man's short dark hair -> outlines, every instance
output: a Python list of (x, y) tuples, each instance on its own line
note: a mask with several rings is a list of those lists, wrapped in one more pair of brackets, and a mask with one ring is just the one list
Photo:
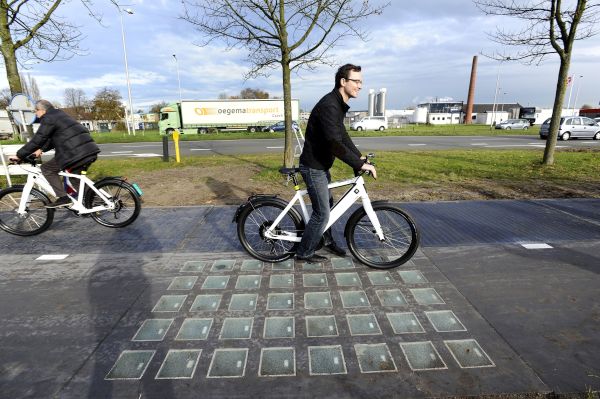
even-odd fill
[(348, 79), (351, 71), (357, 72), (361, 72), (361, 67), (356, 65), (350, 64), (345, 64), (339, 68), (335, 76), (335, 89), (339, 89), (341, 86), (341, 82), (339, 81), (343, 78)]

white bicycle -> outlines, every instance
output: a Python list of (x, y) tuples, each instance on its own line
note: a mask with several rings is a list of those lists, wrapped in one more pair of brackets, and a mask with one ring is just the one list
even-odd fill
[[(362, 200), (362, 206), (353, 212), (346, 223), (344, 234), (349, 250), (361, 263), (374, 268), (386, 269), (401, 265), (412, 257), (419, 245), (419, 233), (413, 220), (406, 212), (386, 201), (370, 201), (365, 186), (365, 182), (362, 173), (354, 178), (329, 184), (330, 189), (345, 186), (350, 187), (331, 210), (329, 219), (326, 229), (328, 229), (349, 210), (358, 199)], [(299, 189), (297, 177), (300, 168), (281, 168), (280, 172), (293, 181), (296, 193), (289, 203), (273, 195), (254, 195), (238, 208), (233, 221), (237, 223), (237, 234), (242, 245), (251, 256), (266, 262), (281, 262), (293, 256), (300, 241), (305, 225), (309, 219), (308, 210), (304, 198), (308, 191)], [(294, 206), (297, 202), (300, 206), (301, 215)]]
[[(95, 221), (104, 226), (117, 228), (129, 225), (137, 218), (141, 210), (141, 191), (137, 185), (128, 183), (125, 179), (118, 177), (110, 177), (104, 178), (95, 183), (86, 176), (86, 166), (79, 174), (63, 171), (58, 174), (64, 177), (80, 180), (77, 190), (68, 194), (73, 203), (67, 208), (79, 216), (91, 216)], [(35, 159), (27, 158), (24, 163), (20, 163), (10, 166), (28, 174), (25, 185), (16, 185), (0, 190), (0, 228), (9, 233), (21, 236), (29, 236), (41, 233), (48, 229), (53, 221), (55, 209), (44, 207), (50, 203), (49, 195), (55, 197), (54, 191), (43, 175), (40, 167), (36, 164)]]

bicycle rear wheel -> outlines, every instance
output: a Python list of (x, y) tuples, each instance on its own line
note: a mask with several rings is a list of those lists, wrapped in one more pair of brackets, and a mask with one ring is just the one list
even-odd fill
[(381, 241), (377, 235), (371, 222), (363, 207), (359, 208), (348, 220), (345, 230), (345, 234), (349, 250), (361, 263), (374, 268), (385, 269), (399, 266), (411, 258), (419, 245), (419, 235), (415, 224), (409, 215), (397, 207), (387, 204), (376, 204), (372, 205), (383, 231), (385, 239)]
[(48, 196), (33, 188), (27, 200), (26, 212), (23, 216), (17, 212), (23, 196), (23, 187), (11, 187), (0, 191), (0, 227), (9, 233), (21, 236), (30, 236), (38, 234), (48, 229), (53, 220), (55, 209), (45, 208), (50, 202)]
[[(283, 261), (293, 256), (299, 243), (291, 241), (269, 239), (265, 237), (264, 233), (273, 223), (276, 218), (285, 208), (287, 204), (283, 201), (272, 198), (251, 201), (239, 216), (237, 231), (240, 242), (250, 255), (260, 260), (267, 262), (278, 262)], [(285, 234), (296, 237), (301, 235), (304, 229), (304, 225), (300, 217), (295, 210), (292, 209), (286, 214), (278, 225), (274, 231), (278, 234)]]
[[(114, 202), (115, 206), (114, 210), (103, 210), (89, 214), (93, 219), (101, 225), (113, 228), (117, 228), (124, 227), (134, 222), (140, 214), (141, 208), (141, 201), (135, 189), (128, 183), (120, 179), (108, 179), (95, 184), (95, 187), (100, 190)], [(104, 200), (97, 195), (93, 190), (89, 190), (86, 199), (86, 207), (91, 208), (98, 206), (105, 206)]]

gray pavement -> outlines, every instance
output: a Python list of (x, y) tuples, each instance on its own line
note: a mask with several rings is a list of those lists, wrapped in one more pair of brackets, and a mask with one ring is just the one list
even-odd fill
[[(422, 233), (422, 246), (410, 263), (385, 272), (370, 269), (349, 258), (334, 259), (317, 266), (290, 263), (266, 264), (254, 261), (241, 249), (231, 220), (236, 207), (216, 206), (143, 209), (140, 219), (126, 229), (110, 229), (60, 210), (51, 229), (38, 237), (21, 238), (0, 232), (0, 398), (46, 398), (329, 397), (423, 397), (581, 392), (600, 390), (600, 199), (567, 200), (434, 202), (400, 204), (414, 217)], [(341, 243), (342, 224), (333, 228)]]

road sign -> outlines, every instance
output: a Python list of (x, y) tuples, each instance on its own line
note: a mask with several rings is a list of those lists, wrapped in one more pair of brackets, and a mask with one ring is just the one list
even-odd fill
[(11, 113), (15, 122), (21, 125), (31, 125), (34, 121), (36, 117), (35, 112), (35, 104), (33, 100), (25, 94), (19, 93), (13, 96), (9, 105), (8, 109)]

